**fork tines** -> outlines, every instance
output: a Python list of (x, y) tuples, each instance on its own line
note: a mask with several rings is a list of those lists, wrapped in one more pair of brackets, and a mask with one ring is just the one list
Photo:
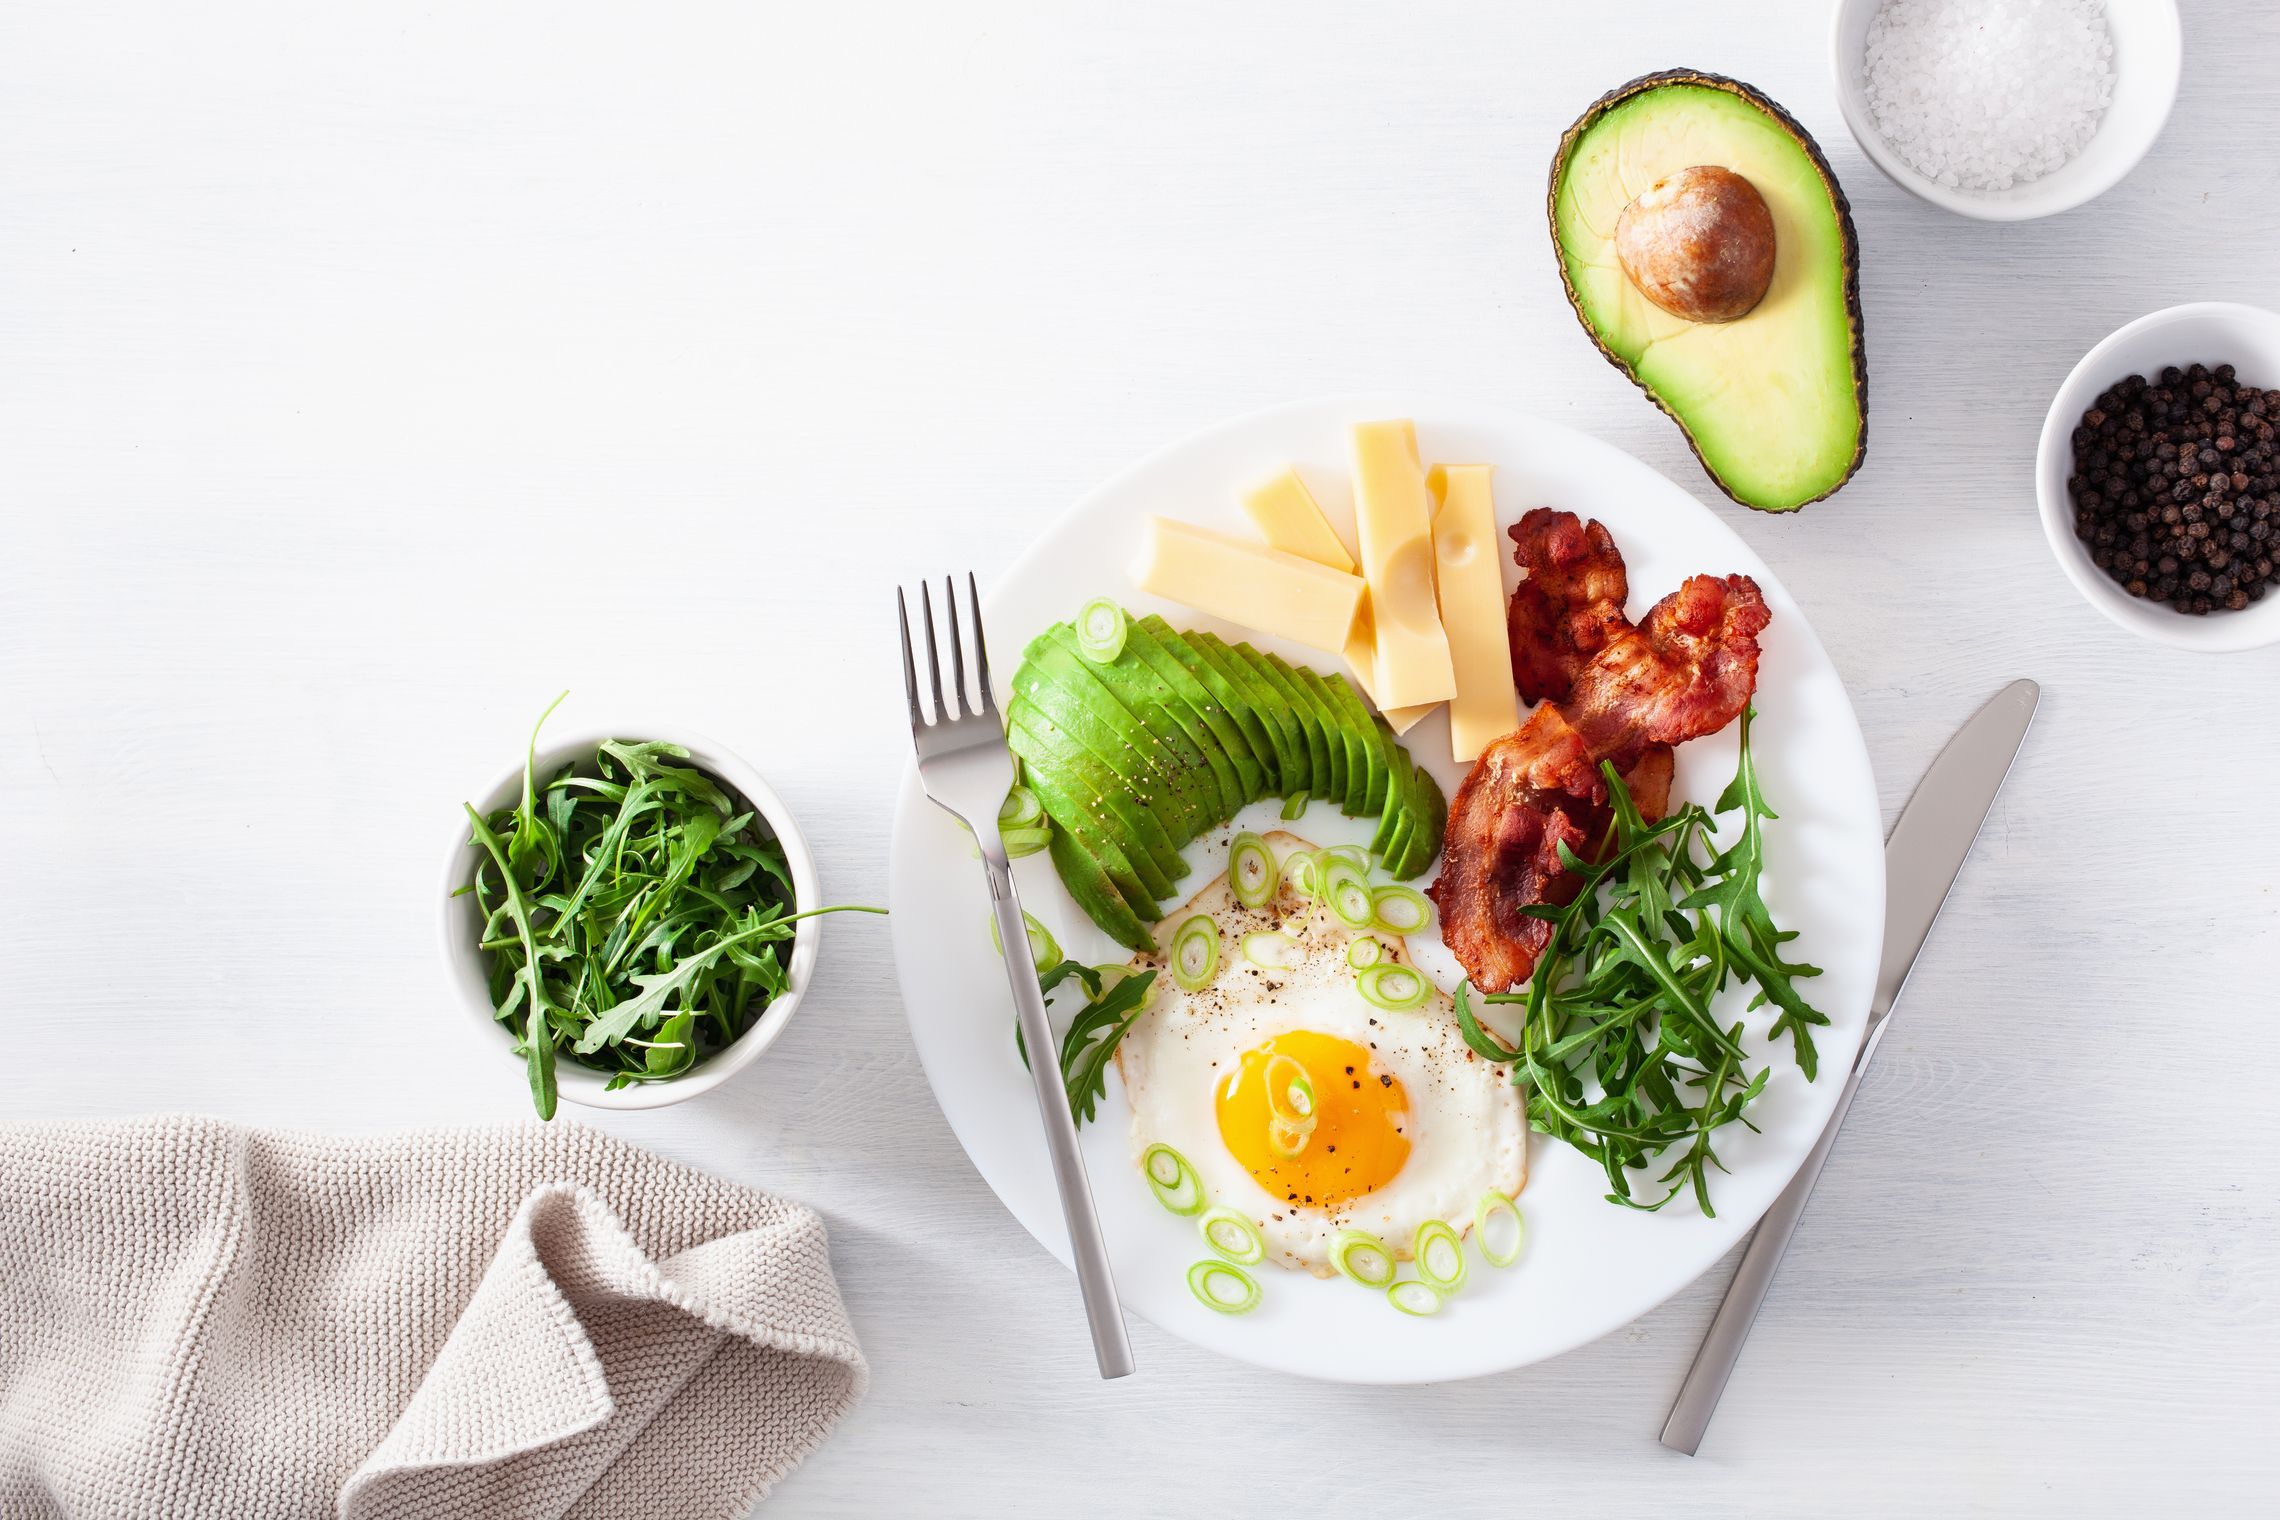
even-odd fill
[(942, 668), (929, 584), (921, 583), (921, 608), (932, 709), (922, 704), (905, 595), (899, 586), (897, 594), (907, 692), (913, 728), (993, 714), (995, 710), (975, 576), (968, 574), (969, 612), (979, 695), (978, 703), (970, 695), (953, 577), (945, 577), (947, 630), (955, 705), (946, 701), (941, 680)]

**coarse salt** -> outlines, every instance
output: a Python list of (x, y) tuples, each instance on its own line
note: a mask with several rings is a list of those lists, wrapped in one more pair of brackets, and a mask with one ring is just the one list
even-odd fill
[(2102, 0), (1884, 0), (1868, 29), (1862, 76), (1869, 110), (1881, 138), (1912, 168), (1941, 185), (1981, 191), (2003, 191), (2046, 176), (2077, 156), (2093, 136), (2114, 92), (2113, 45)]

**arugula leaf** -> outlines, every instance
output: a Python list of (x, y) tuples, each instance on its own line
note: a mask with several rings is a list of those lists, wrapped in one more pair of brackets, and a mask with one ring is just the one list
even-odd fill
[[(1089, 966), (1066, 957), (1039, 972), (1040, 989), (1048, 998), (1067, 981), (1075, 980), (1088, 999), (1072, 1020), (1057, 1054), (1075, 1123), (1080, 1127), (1094, 1117), (1099, 1099), (1105, 1094), (1107, 1064), (1147, 1004), (1157, 971), (1134, 973), (1122, 966)], [(1029, 1059), (1018, 1017), (1014, 1023), (1015, 1046), (1026, 1070)], [(1120, 974), (1112, 985), (1107, 978), (1111, 972)]]

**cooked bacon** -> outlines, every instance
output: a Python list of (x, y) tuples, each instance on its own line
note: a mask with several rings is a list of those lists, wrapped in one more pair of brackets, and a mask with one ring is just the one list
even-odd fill
[(1508, 531), (1515, 544), (1514, 559), (1527, 574), (1508, 603), (1508, 633), (1516, 684), (1523, 702), (1563, 701), (1579, 672), (1612, 636), (1631, 627), (1623, 609), (1628, 596), (1627, 569), (1607, 529), (1596, 520), (1585, 524), (1572, 513), (1541, 507), (1533, 509)]
[(1641, 625), (1618, 630), (1579, 672), (1562, 700), (1538, 706), (1524, 725), (1483, 752), (1450, 807), (1442, 872), (1428, 891), (1438, 906), (1444, 940), (1482, 992), (1504, 992), (1526, 980), (1549, 937), (1549, 925), (1520, 911), (1529, 904), (1565, 904), (1580, 884), (1559, 862), (1559, 844), (1584, 857), (1602, 846), (1609, 828), (1606, 788), (1597, 765), (1611, 759), (1642, 807), (1653, 800), (1657, 817), (1667, 804), (1672, 762), (1668, 746), (1717, 731), (1739, 715), (1755, 688), (1759, 634), (1771, 619), (1761, 594), (1749, 578), (1695, 576), (1653, 608)]

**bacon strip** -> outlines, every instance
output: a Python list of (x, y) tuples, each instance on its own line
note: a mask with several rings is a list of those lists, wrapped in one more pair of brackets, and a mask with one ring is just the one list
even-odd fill
[(1627, 568), (1607, 529), (1595, 520), (1585, 524), (1573, 514), (1539, 506), (1507, 531), (1515, 543), (1514, 559), (1527, 574), (1508, 603), (1508, 636), (1518, 692), (1526, 704), (1565, 700), (1578, 674), (1613, 636), (1631, 626), (1623, 610), (1628, 597)]
[(1771, 618), (1758, 587), (1748, 577), (1695, 576), (1654, 607), (1641, 625), (1612, 630), (1560, 700), (1539, 705), (1521, 729), (1492, 745), (1476, 762), (1450, 809), (1444, 865), (1428, 893), (1438, 905), (1444, 939), (1481, 992), (1504, 992), (1526, 980), (1549, 937), (1550, 926), (1519, 911), (1525, 904), (1565, 904), (1581, 884), (1558, 860), (1559, 844), (1582, 856), (1597, 848), (1608, 827), (1607, 789), (1596, 767), (1611, 759), (1639, 801), (1667, 805), (1672, 761), (1667, 746), (1714, 732), (1737, 718), (1754, 691), (1759, 653), (1757, 638)]

